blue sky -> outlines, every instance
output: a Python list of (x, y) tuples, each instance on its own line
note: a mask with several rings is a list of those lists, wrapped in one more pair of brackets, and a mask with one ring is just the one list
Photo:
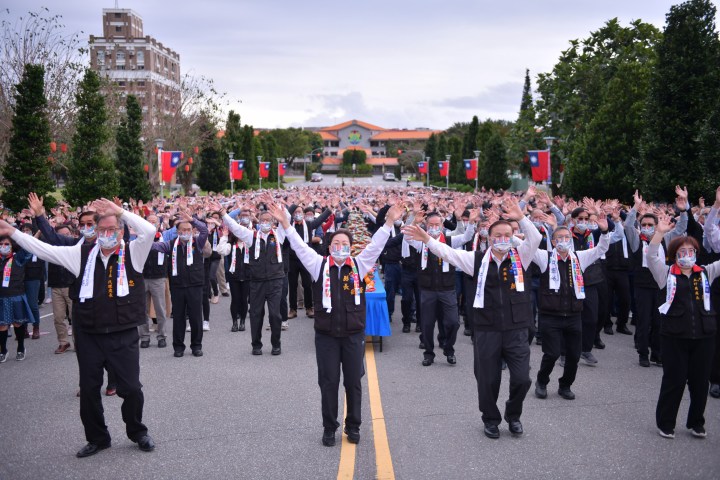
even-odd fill
[[(257, 127), (323, 126), (355, 118), (388, 128), (425, 127), (443, 129), (458, 121), (468, 121), (474, 116), (515, 120), (519, 107), (525, 68), (530, 68), (532, 79), (540, 72), (549, 72), (571, 39), (583, 38), (614, 16), (625, 25), (638, 18), (662, 28), (670, 6), (680, 2), (667, 0), (512, 0), (506, 1), (468, 0), (369, 0), (354, 2), (320, 0), (172, 1), (147, 0), (133, 2), (119, 0), (119, 7), (134, 9), (143, 19), (145, 32), (181, 54), (181, 69), (213, 78), (219, 90), (226, 92), (244, 121)], [(102, 35), (102, 8), (114, 8), (115, 0), (5, 0), (3, 7), (9, 9), (11, 18), (43, 6), (62, 16), (68, 30)]]

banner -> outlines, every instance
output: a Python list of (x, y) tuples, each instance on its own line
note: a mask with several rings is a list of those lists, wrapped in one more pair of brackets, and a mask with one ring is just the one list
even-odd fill
[(467, 180), (474, 180), (477, 178), (478, 170), (477, 165), (478, 159), (464, 159), (464, 166)]
[(167, 183), (171, 181), (176, 168), (179, 164), (183, 157), (183, 153), (180, 151), (161, 151), (161, 177), (162, 181)]
[(448, 177), (449, 176), (449, 172), (450, 162), (446, 161), (439, 161), (438, 164), (440, 175), (440, 176), (444, 177)]
[(423, 162), (418, 162), (418, 172), (421, 174), (427, 174), (428, 172), (428, 162), (422, 161)]
[(279, 163), (278, 166), (278, 176), (284, 176), (286, 173), (287, 168), (287, 164), (285, 163)]
[(244, 171), (244, 160), (231, 160), (231, 167), (230, 176), (231, 180), (242, 180)]
[(550, 181), (549, 175), (550, 161), (550, 150), (535, 150), (533, 151), (528, 151), (529, 162), (531, 167), (532, 179), (536, 182)]
[(268, 178), (270, 170), (270, 162), (260, 162), (259, 169), (260, 178)]

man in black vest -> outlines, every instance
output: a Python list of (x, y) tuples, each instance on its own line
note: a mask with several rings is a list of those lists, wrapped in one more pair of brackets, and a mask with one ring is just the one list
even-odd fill
[[(165, 300), (165, 292), (168, 273), (168, 258), (166, 254), (162, 252), (151, 252), (146, 260), (143, 271), (143, 275), (145, 286), (147, 320), (144, 325), (140, 327), (141, 348), (148, 348), (150, 343), (150, 333), (149, 326), (152, 321), (149, 314), (150, 300), (152, 300), (157, 322), (157, 327), (156, 336), (158, 344), (158, 348), (162, 348), (166, 347), (166, 336), (165, 327), (166, 323)], [(145, 219), (156, 227), (156, 232), (154, 238), (154, 242), (162, 241), (162, 233), (159, 231), (160, 223), (156, 214), (150, 214)]]
[[(54, 247), (18, 231), (5, 222), (0, 220), (0, 234), (9, 234), (15, 242), (44, 260), (62, 265), (78, 278), (71, 288), (75, 340), (80, 372), (80, 413), (88, 443), (77, 454), (78, 458), (89, 456), (111, 446), (111, 439), (105, 423), (100, 393), (103, 377), (103, 365), (110, 364), (118, 376), (117, 394), (123, 399), (122, 414), (128, 437), (144, 451), (153, 451), (154, 443), (142, 421), (144, 399), (139, 374), (138, 326), (144, 321), (144, 286), (142, 270), (153, 241), (154, 227), (138, 216), (124, 210), (110, 201), (103, 199), (95, 202), (94, 206), (100, 214), (97, 224), (97, 244), (79, 243), (69, 247)], [(121, 220), (127, 222), (136, 232), (137, 238), (127, 244), (122, 240), (123, 228)]]
[(529, 366), (530, 350), (528, 340), (528, 330), (533, 324), (530, 283), (527, 273), (533, 257), (541, 240), (541, 235), (529, 220), (525, 218), (515, 199), (506, 198), (502, 205), (508, 219), (517, 220), (526, 237), (516, 248), (512, 248), (513, 228), (508, 221), (500, 220), (493, 223), (488, 230), (488, 243), (490, 247), (485, 251), (478, 249), (474, 251), (455, 250), (430, 237), (417, 227), (408, 228), (404, 232), (427, 243), (430, 250), (472, 276), (475, 288), (467, 300), (468, 312), (473, 326), (474, 372), (477, 383), (479, 407), (484, 425), (484, 433), (488, 438), (497, 439), (500, 435), (498, 426), (502, 419), (497, 403), (501, 380), (501, 364), (504, 359), (510, 372), (510, 392), (504, 415), (512, 435), (522, 435), (523, 429), (520, 419), (524, 399), (530, 387)]
[[(190, 340), (190, 346), (193, 356), (203, 356), (202, 345), (203, 332), (202, 325), (202, 307), (205, 279), (205, 269), (203, 259), (203, 252), (208, 236), (208, 230), (204, 222), (192, 218), (188, 212), (183, 212), (175, 223), (177, 230), (178, 238), (173, 241), (157, 242), (152, 244), (153, 255), (159, 253), (170, 256), (170, 288), (173, 316), (173, 345), (175, 357), (183, 357), (185, 348), (185, 319), (188, 318), (191, 333)], [(197, 239), (193, 238), (193, 227), (199, 232)]]

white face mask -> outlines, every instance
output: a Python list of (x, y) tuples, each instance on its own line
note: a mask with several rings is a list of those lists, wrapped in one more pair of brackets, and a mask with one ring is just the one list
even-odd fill
[(250, 224), (250, 218), (246, 217), (241, 217), (240, 220), (240, 224), (244, 226), (246, 226)]
[(119, 244), (118, 240), (119, 232), (115, 232), (114, 234), (107, 236), (98, 236), (97, 240), (99, 245), (103, 249), (109, 249), (114, 248)]
[(482, 237), (487, 237), (489, 233), (488, 229), (486, 228), (481, 228), (478, 233)]
[(350, 245), (336, 245), (331, 247), (330, 252), (333, 259), (337, 264), (341, 264), (345, 262), (350, 255)]
[(564, 253), (569, 251), (570, 250), (572, 245), (572, 241), (570, 240), (566, 240), (564, 241), (559, 241), (556, 243), (556, 247), (557, 251)]
[(512, 247), (512, 243), (510, 239), (506, 237), (498, 237), (492, 239), (492, 248), (497, 251), (503, 254), (507, 253), (510, 249)]
[(653, 236), (655, 231), (655, 227), (642, 227), (641, 229), (641, 233), (647, 237), (649, 237), (648, 238)]
[(1, 246), (0, 247), (0, 255), (6, 256), (10, 254), (12, 248), (11, 245), (3, 245)]
[(184, 234), (179, 234), (179, 236), (180, 240), (184, 242), (188, 242), (191, 240), (192, 236), (192, 234), (190, 233), (182, 233)]
[(270, 223), (264, 222), (259, 224), (260, 229), (262, 233), (269, 233), (272, 228), (272, 224)]
[(312, 215), (307, 215), (306, 217), (305, 215), (305, 220), (309, 222), (311, 222), (316, 218)]
[[(696, 254), (691, 254), (693, 255), (689, 255), (681, 257), (678, 256), (677, 261), (678, 265), (682, 268), (691, 268), (695, 265), (696, 261)], [(1, 249), (0, 253), (2, 253)]]
[(436, 238), (440, 236), (441, 232), (441, 227), (428, 227), (427, 232), (431, 237)]
[(579, 232), (584, 233), (588, 228), (588, 223), (586, 222), (579, 222), (576, 224), (576, 228)]
[(84, 227), (80, 229), (81, 234), (87, 239), (89, 238), (93, 238), (95, 235), (95, 226), (91, 226), (93, 227)]
[(298, 214), (295, 214), (294, 216), (294, 220), (298, 222), (300, 222), (302, 221), (304, 217), (302, 213)]

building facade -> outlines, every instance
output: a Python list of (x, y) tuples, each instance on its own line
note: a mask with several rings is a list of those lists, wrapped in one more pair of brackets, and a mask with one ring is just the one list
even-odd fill
[(103, 9), (103, 37), (90, 36), (91, 68), (112, 82), (116, 89), (124, 96), (130, 94), (135, 95), (142, 106), (144, 121), (156, 124), (162, 116), (175, 114), (180, 106), (180, 58), (179, 54), (151, 37), (144, 35), (142, 18), (131, 9)]

